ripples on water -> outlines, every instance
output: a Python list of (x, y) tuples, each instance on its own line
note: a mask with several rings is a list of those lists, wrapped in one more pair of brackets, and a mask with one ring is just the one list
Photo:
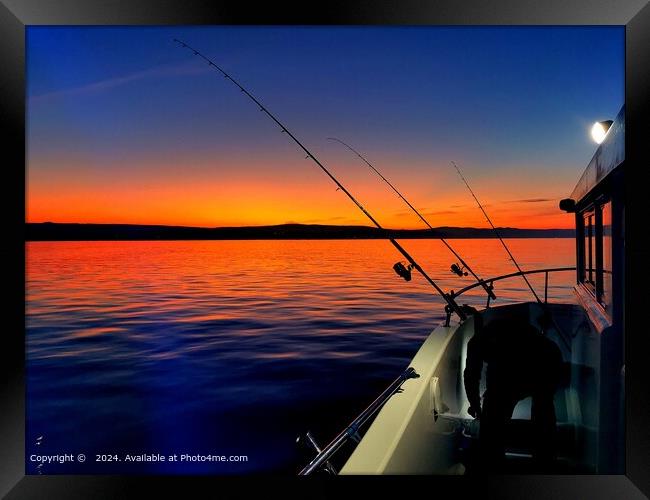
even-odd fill
[[(305, 461), (295, 447), (295, 437), (309, 428), (325, 444), (406, 367), (424, 339), (443, 317), (443, 302), (419, 276), (407, 283), (396, 276), (391, 267), (400, 257), (388, 242), (377, 240), (325, 241), (68, 242), (33, 242), (27, 244), (27, 453), (86, 453), (88, 462), (37, 466), (28, 460), (29, 473), (200, 473), (221, 474), (259, 472), (295, 473)], [(520, 239), (507, 242), (524, 269), (575, 265), (573, 239)], [(514, 271), (497, 240), (459, 240), (450, 242), (482, 278)], [(448, 271), (452, 258), (439, 241), (409, 240), (402, 243), (445, 290), (469, 285), (470, 278), (458, 279)], [(131, 453), (249, 455), (248, 463), (94, 463), (94, 454)], [(497, 305), (530, 298), (522, 278), (496, 283)], [(572, 272), (552, 275), (549, 297), (571, 302)], [(477, 306), (485, 304), (482, 293), (476, 290), (462, 301)], [(543, 274), (531, 279), (543, 295)]]

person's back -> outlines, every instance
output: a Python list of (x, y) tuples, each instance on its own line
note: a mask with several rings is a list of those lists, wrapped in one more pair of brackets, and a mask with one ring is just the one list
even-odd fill
[[(518, 401), (527, 397), (532, 397), (531, 419), (533, 423), (534, 441), (534, 455), (540, 467), (547, 468), (553, 460), (555, 441), (555, 415), (553, 403), (553, 396), (558, 385), (562, 361), (562, 357), (558, 346), (525, 321), (514, 319), (502, 319), (493, 321), (481, 329), (479, 320), (477, 331), (468, 344), (466, 368), (464, 374), (465, 389), (470, 403), (470, 414), (481, 420), (479, 439), (479, 444), (482, 467), (492, 471), (501, 470), (504, 456), (504, 442), (506, 426)], [(487, 363), (486, 388), (482, 408), (479, 390), (483, 362)]]

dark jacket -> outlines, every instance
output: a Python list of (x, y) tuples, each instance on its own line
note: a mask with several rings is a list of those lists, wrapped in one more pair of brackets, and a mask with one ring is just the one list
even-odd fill
[(525, 321), (516, 319), (495, 319), (482, 328), (481, 322), (477, 322), (477, 330), (468, 343), (466, 365), (464, 372), (464, 383), (467, 396), (471, 406), (480, 409), (480, 384), (483, 362), (487, 363), (486, 384), (488, 393), (519, 399), (540, 394), (553, 395), (559, 384), (563, 359), (559, 347), (551, 340)]

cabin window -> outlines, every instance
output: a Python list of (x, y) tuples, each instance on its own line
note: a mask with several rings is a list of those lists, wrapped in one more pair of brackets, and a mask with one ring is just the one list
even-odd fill
[(603, 306), (610, 317), (612, 312), (612, 233), (611, 229), (612, 219), (611, 201), (601, 205), (602, 235), (602, 275), (601, 279), (602, 285), (599, 301)]
[(611, 201), (605, 201), (601, 201), (582, 212), (581, 224), (578, 225), (578, 231), (581, 236), (582, 242), (579, 249), (579, 261), (580, 265), (579, 280), (601, 305), (611, 319), (612, 313), (612, 219)]
[(589, 288), (591, 292), (595, 294), (596, 276), (595, 272), (596, 262), (595, 221), (595, 212), (592, 211), (584, 214), (584, 245), (583, 249), (584, 263), (584, 284)]

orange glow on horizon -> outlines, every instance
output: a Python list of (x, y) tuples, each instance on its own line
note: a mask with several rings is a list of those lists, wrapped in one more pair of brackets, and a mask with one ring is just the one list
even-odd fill
[[(45, 174), (41, 164), (39, 170), (28, 168), (26, 222), (153, 224), (204, 227), (271, 225), (289, 223), (372, 226), (370, 222), (340, 190), (317, 169), (269, 160), (268, 164), (205, 168), (205, 164), (182, 168), (174, 165), (139, 165), (137, 169), (123, 169), (122, 175), (109, 168), (81, 166), (72, 162), (52, 169), (56, 174)], [(573, 217), (559, 210), (557, 189), (534, 180), (526, 190), (519, 188), (525, 180), (513, 178), (509, 184), (488, 177), (475, 179), (475, 188), (494, 224), (499, 227), (538, 228), (573, 228)], [(384, 171), (434, 227), (445, 226), (488, 228), (488, 224), (466, 189), (453, 174), (442, 167), (432, 167), (427, 170), (425, 183), (421, 177), (401, 177), (398, 169)], [(421, 229), (426, 227), (393, 192), (367, 171), (352, 164), (332, 167), (334, 172), (359, 201), (385, 228)]]

